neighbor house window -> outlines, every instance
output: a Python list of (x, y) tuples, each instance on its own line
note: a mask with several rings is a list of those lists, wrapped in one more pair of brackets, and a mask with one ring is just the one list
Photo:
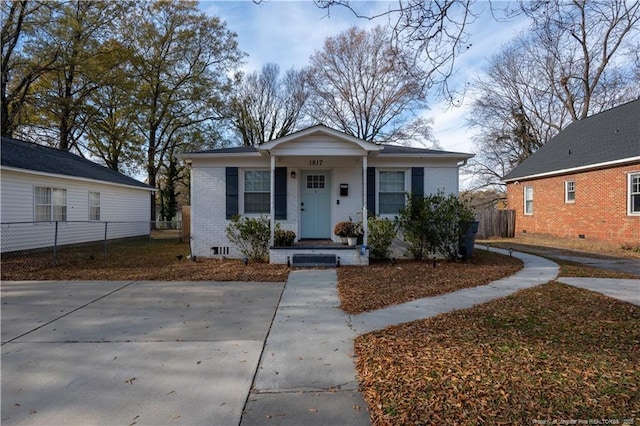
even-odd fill
[(398, 214), (401, 209), (405, 206), (405, 171), (379, 171), (379, 214)]
[(629, 174), (629, 213), (635, 215), (640, 214), (640, 172), (638, 173), (633, 173)]
[(244, 172), (244, 213), (255, 214), (270, 213), (270, 171), (256, 170), (248, 170)]
[(34, 217), (35, 221), (67, 221), (67, 198), (65, 189), (42, 187), (34, 187)]
[(89, 210), (89, 221), (100, 221), (100, 192), (89, 192), (88, 204)]
[(575, 181), (565, 181), (565, 203), (574, 203), (575, 201)]
[(533, 213), (533, 187), (529, 186), (525, 186), (524, 189), (524, 214), (527, 215), (532, 215)]

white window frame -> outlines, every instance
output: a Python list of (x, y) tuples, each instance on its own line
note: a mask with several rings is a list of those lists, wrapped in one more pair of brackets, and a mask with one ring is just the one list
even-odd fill
[[(317, 173), (310, 173), (306, 174), (306, 178), (303, 184), (305, 189), (327, 189), (327, 174), (323, 172), (318, 171)], [(309, 187), (309, 183), (311, 183), (312, 187)], [(308, 179), (311, 178), (311, 181)]]
[[(269, 215), (271, 205), (270, 201), (271, 197), (270, 195), (271, 185), (271, 172), (269, 169), (261, 168), (247, 168), (242, 170), (242, 195), (241, 200), (242, 206), (241, 210), (244, 215), (253, 216)], [(267, 210), (263, 212), (246, 212), (246, 197), (248, 192), (253, 193), (264, 193), (268, 194), (269, 201)], [(247, 172), (260, 172), (267, 173), (269, 179), (268, 184), (268, 191), (247, 191), (246, 178)]]
[(404, 186), (403, 190), (404, 202), (405, 207), (407, 202), (408, 186), (408, 180), (410, 177), (410, 169), (402, 168), (383, 168), (376, 170), (376, 210), (378, 214), (384, 217), (391, 217), (398, 216), (399, 212), (390, 213), (386, 212), (382, 213), (380, 209), (381, 201), (381, 179), (380, 175), (386, 172), (402, 172), (404, 175)]
[[(57, 188), (41, 186), (33, 186), (33, 204), (34, 208), (33, 213), (34, 222), (67, 222), (67, 190), (62, 188)], [(38, 197), (37, 195), (38, 189), (43, 190), (47, 193), (47, 203), (38, 203)], [(48, 217), (46, 220), (42, 218), (38, 218), (38, 206), (43, 207), (48, 207)], [(63, 198), (64, 204), (56, 203), (61, 194)]]
[[(101, 201), (100, 192), (96, 191), (88, 191), (88, 221), (101, 221)], [(93, 193), (94, 197), (91, 197)], [(97, 200), (97, 206), (95, 201)], [(97, 212), (97, 215), (93, 214)]]
[[(524, 215), (530, 216), (533, 215), (534, 208), (533, 204), (534, 200), (533, 192), (533, 186), (524, 186), (523, 189), (523, 201)], [(530, 203), (530, 209), (527, 208), (527, 204), (528, 200)], [(528, 189), (530, 193), (530, 198), (528, 198)]]
[[(567, 203), (571, 204), (575, 203), (575, 195), (576, 189), (575, 180), (568, 180), (564, 182), (565, 194), (565, 203)], [(569, 195), (572, 194), (574, 197), (570, 199)], [(570, 186), (572, 186), (571, 190), (570, 191)]]
[(634, 191), (634, 182), (633, 183), (634, 177), (638, 179), (637, 185), (640, 186), (640, 171), (632, 172), (628, 173), (627, 180), (627, 211), (628, 215), (633, 216), (640, 216), (640, 211), (633, 211), (633, 203), (632, 201), (634, 197), (640, 197), (640, 188), (635, 188), (639, 191)]

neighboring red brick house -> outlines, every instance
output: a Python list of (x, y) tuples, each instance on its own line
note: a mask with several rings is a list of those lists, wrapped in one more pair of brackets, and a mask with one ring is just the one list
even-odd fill
[(526, 233), (552, 235), (558, 237), (591, 239), (623, 244), (640, 245), (640, 100), (636, 100), (571, 124), (503, 178), (507, 186), (508, 208), (516, 211), (515, 235)]

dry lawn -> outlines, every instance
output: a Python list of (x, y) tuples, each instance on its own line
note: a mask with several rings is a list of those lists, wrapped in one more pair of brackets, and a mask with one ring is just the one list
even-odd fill
[(598, 294), (556, 283), (521, 291), (509, 297), (468, 309), (367, 334), (356, 339), (357, 368), (363, 393), (369, 407), (374, 425), (454, 424), (465, 425), (488, 424), (534, 424), (534, 420), (547, 420), (547, 424), (569, 420), (612, 419), (622, 423), (625, 418), (640, 423), (640, 307), (614, 300)]
[[(633, 419), (640, 425), (640, 308), (558, 283), (551, 283), (473, 308), (399, 326), (359, 337), (356, 342), (357, 368), (374, 425), (445, 424), (532, 424), (534, 420)], [(186, 259), (189, 249), (187, 244), (166, 240), (110, 244), (107, 257), (102, 255), (101, 246), (60, 250), (58, 267), (51, 266), (51, 253), (2, 259), (2, 280), (158, 280), (285, 281), (289, 272), (286, 266), (252, 262), (247, 266), (236, 260), (199, 259), (195, 262)], [(483, 250), (475, 250), (473, 259), (466, 263), (438, 262), (434, 269), (431, 262), (402, 261), (394, 265), (379, 263), (366, 267), (344, 267), (338, 269), (339, 289), (343, 309), (352, 314), (483, 284), (513, 274), (523, 266), (519, 260)], [(561, 275), (626, 277), (621, 275), (562, 261)]]
[(432, 261), (401, 261), (393, 265), (386, 263), (373, 263), (363, 271), (362, 267), (343, 267), (338, 270), (338, 290), (341, 301), (341, 309), (350, 314), (356, 314), (406, 302), (423, 297), (429, 297), (462, 289), (487, 284), (498, 279), (512, 275), (522, 268), (522, 262), (515, 258), (481, 250), (474, 250), (474, 256), (465, 263), (455, 263), (444, 261), (438, 261), (434, 269)]
[(623, 245), (585, 239), (563, 238), (541, 235), (521, 234), (513, 238), (492, 238), (488, 240), (479, 240), (478, 243), (483, 244), (488, 242), (493, 246), (505, 248), (511, 247), (517, 250), (531, 248), (533, 249), (542, 248), (566, 249), (588, 257), (614, 256), (635, 259), (640, 259), (640, 242), (625, 244)]
[(286, 265), (272, 265), (265, 263), (250, 262), (247, 267), (239, 260), (198, 259), (194, 262), (186, 259), (189, 252), (189, 244), (163, 240), (141, 241), (113, 244), (108, 247), (108, 256), (103, 256), (101, 246), (91, 246), (61, 249), (58, 266), (53, 267), (51, 253), (33, 254), (21, 257), (2, 259), (2, 280), (165, 280), (194, 281), (201, 280), (224, 281), (259, 281), (282, 282), (286, 281), (289, 271)]

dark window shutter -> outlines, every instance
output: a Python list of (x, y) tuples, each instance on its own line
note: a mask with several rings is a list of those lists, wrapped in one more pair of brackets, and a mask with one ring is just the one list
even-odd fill
[(226, 219), (232, 219), (233, 216), (239, 214), (238, 199), (239, 195), (238, 184), (238, 167), (226, 167), (225, 173), (226, 189)]
[(411, 189), (411, 193), (415, 196), (420, 197), (424, 197), (424, 167), (412, 167), (412, 176), (411, 183), (412, 181)]
[(275, 220), (287, 220), (287, 167), (275, 167), (275, 200)]
[(375, 194), (376, 190), (375, 185), (375, 167), (367, 167), (367, 192), (366, 196), (367, 202), (367, 209), (371, 214), (375, 214), (376, 212)]

